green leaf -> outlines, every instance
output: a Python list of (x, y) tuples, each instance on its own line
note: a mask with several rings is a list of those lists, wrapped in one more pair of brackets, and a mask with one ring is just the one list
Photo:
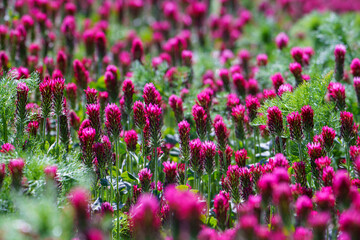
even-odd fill
[(189, 190), (189, 187), (186, 185), (180, 185), (176, 187), (176, 189), (181, 191), (185, 191)]

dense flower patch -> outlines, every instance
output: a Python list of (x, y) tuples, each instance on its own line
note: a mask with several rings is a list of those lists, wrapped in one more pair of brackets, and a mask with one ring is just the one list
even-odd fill
[(360, 8), (359, 1), (240, 1), (154, 1), (132, 0), (97, 1), (5, 0), (0, 5), (0, 239), (85, 239), (90, 240), (113, 239), (198, 239), (202, 240), (229, 239), (358, 239), (360, 231), (360, 139), (358, 128), (360, 109), (360, 15), (356, 13)]

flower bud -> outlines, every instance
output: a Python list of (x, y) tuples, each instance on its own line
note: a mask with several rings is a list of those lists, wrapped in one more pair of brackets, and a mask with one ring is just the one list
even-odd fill
[(335, 77), (336, 81), (340, 82), (344, 77), (344, 64), (346, 51), (346, 47), (344, 45), (340, 44), (338, 45), (336, 45), (334, 50), (335, 62)]
[(271, 107), (267, 110), (268, 116), (267, 115), (268, 119), (267, 123), (269, 130), (270, 134), (278, 136), (281, 136), (283, 131), (283, 124), (282, 113), (280, 109), (276, 106), (272, 106), (274, 107)]
[(282, 32), (278, 34), (275, 39), (276, 44), (278, 49), (280, 49), (280, 50), (286, 47), (287, 47), (289, 39), (287, 35), (284, 33)]

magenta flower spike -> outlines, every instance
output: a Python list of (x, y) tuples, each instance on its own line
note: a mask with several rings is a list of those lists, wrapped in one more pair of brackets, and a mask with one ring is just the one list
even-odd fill
[(230, 198), (229, 194), (223, 191), (222, 191), (217, 195), (215, 196), (214, 201), (214, 211), (216, 215), (216, 218), (221, 229), (224, 229), (227, 223), (226, 222), (230, 205)]
[(153, 84), (154, 83), (147, 83), (144, 88), (143, 95), (144, 101), (146, 105), (146, 106), (150, 104), (156, 105), (160, 105), (162, 98), (160, 94)]
[(181, 98), (175, 95), (171, 95), (169, 98), (169, 102), (168, 103), (172, 109), (174, 113), (176, 121), (179, 123), (183, 120), (184, 116), (183, 111), (183, 102)]
[(296, 183), (300, 184), (303, 187), (307, 186), (306, 185), (307, 180), (306, 177), (306, 170), (305, 163), (302, 161), (298, 162), (294, 162), (293, 165), (295, 179)]
[(136, 150), (136, 149), (138, 138), (137, 134), (135, 130), (130, 130), (125, 133), (125, 135), (124, 140), (126, 144), (127, 148), (128, 151), (135, 152)]
[(354, 59), (353, 59), (350, 66), (351, 72), (354, 77), (360, 77), (360, 59), (356, 58)]
[(133, 206), (130, 210), (130, 214), (134, 236), (135, 239), (144, 239), (148, 238), (155, 239), (159, 238), (160, 234), (161, 220), (159, 216), (160, 209), (159, 204), (156, 198), (149, 194), (142, 194), (138, 200), (137, 204)]
[(296, 81), (296, 85), (298, 86), (299, 85), (303, 82), (302, 69), (302, 67), (300, 63), (296, 62), (292, 63), (290, 63), (289, 68), (290, 71), (293, 75)]
[(170, 184), (174, 184), (176, 183), (177, 169), (177, 164), (176, 162), (172, 162), (168, 161), (163, 163), (163, 171), (165, 174), (165, 186)]
[(301, 110), (302, 127), (304, 131), (305, 132), (306, 132), (308, 136), (308, 141), (310, 141), (310, 135), (313, 130), (314, 126), (314, 111), (311, 107), (310, 105), (305, 105), (307, 106), (303, 106)]
[(254, 97), (250, 96), (246, 98), (246, 106), (249, 118), (250, 118), (250, 121), (252, 121), (256, 118), (258, 109), (260, 108), (260, 103), (257, 97)]
[(285, 83), (284, 79), (281, 74), (282, 73), (274, 73), (276, 74), (272, 75), (270, 79), (271, 79), (273, 86), (276, 92), (277, 93), (278, 93), (279, 87)]
[(353, 114), (345, 111), (340, 113), (340, 124), (341, 122), (340, 133), (341, 136), (347, 144), (348, 144), (353, 137), (353, 127), (354, 123)]
[(76, 85), (82, 89), (83, 90), (87, 89), (89, 80), (89, 73), (87, 69), (85, 67), (83, 63), (79, 60), (75, 59), (73, 63), (73, 70), (76, 83)]
[(292, 112), (294, 113), (290, 113), (287, 117), (287, 121), (289, 125), (290, 135), (290, 136), (292, 140), (297, 142), (301, 142), (303, 135), (301, 123), (301, 117), (299, 113), (297, 112)]
[(130, 115), (133, 103), (133, 96), (135, 92), (135, 90), (133, 82), (129, 79), (125, 79), (123, 83), (123, 90), (125, 106), (125, 110), (128, 115)]
[(133, 110), (134, 122), (136, 126), (140, 129), (142, 129), (145, 127), (146, 121), (145, 109), (144, 104), (140, 101), (136, 101), (133, 106)]
[(288, 36), (283, 32), (282, 32), (278, 34), (275, 39), (275, 42), (277, 46), (280, 50), (286, 47), (287, 47), (289, 40)]
[(335, 83), (331, 82), (328, 87), (329, 95), (330, 100), (334, 102), (335, 102), (336, 106), (338, 110), (342, 111), (344, 110), (346, 106), (345, 99), (346, 99), (345, 88), (341, 83)]
[(88, 87), (86, 90), (84, 90), (86, 97), (86, 105), (93, 104), (97, 104), (98, 102), (98, 91), (96, 89)]
[(232, 109), (232, 113), (231, 113), (234, 125), (235, 125), (235, 133), (237, 138), (243, 141), (245, 138), (244, 120), (245, 118), (245, 108), (243, 105), (239, 105), (233, 108)]
[(92, 165), (93, 157), (93, 151), (92, 147), (95, 140), (96, 133), (95, 129), (94, 129), (90, 127), (85, 127), (87, 128), (81, 129), (79, 131), (79, 137), (80, 143), (82, 150), (82, 158), (84, 162), (87, 166), (91, 166)]
[(340, 44), (338, 45), (336, 45), (334, 50), (335, 62), (335, 79), (338, 83), (339, 82), (344, 79), (344, 64), (346, 51), (346, 47), (344, 45)]
[(132, 55), (133, 62), (134, 61), (138, 60), (141, 64), (143, 55), (144, 54), (143, 45), (142, 41), (138, 38), (135, 38), (132, 43), (131, 51)]
[(235, 152), (235, 161), (237, 165), (241, 168), (241, 167), (245, 167), (246, 166), (246, 162), (249, 157), (247, 155), (247, 150), (245, 149), (241, 149)]
[(25, 164), (24, 160), (20, 158), (16, 158), (18, 159), (13, 159), (9, 161), (8, 166), (8, 170), (9, 170), (12, 181), (12, 185), (15, 189), (19, 189), (21, 187), (21, 183), (23, 175)]
[(283, 128), (283, 122), (282, 113), (280, 109), (276, 106), (272, 106), (274, 107), (270, 107), (267, 111), (268, 114), (267, 119), (268, 117), (267, 123), (269, 130), (270, 134), (277, 136), (282, 136)]
[(238, 204), (240, 201), (240, 182), (241, 172), (240, 168), (236, 165), (230, 165), (226, 174), (228, 185), (230, 190), (231, 196), (234, 202), (234, 203)]
[(96, 103), (98, 104), (90, 104), (86, 106), (87, 111), (86, 114), (87, 114), (90, 121), (90, 123), (91, 127), (95, 129), (96, 133), (96, 141), (99, 141), (101, 134), (102, 134), (100, 116), (100, 104)]
[(109, 136), (116, 140), (119, 138), (120, 133), (122, 129), (121, 120), (121, 112), (118, 106), (117, 105), (112, 103), (113, 104), (108, 104), (106, 108), (105, 109), (105, 119), (106, 117), (105, 125)]
[(150, 188), (151, 180), (153, 175), (149, 169), (145, 168), (141, 170), (140, 170), (138, 174), (138, 175), (142, 190), (145, 192), (148, 192)]
[(334, 140), (336, 136), (336, 134), (335, 130), (330, 127), (326, 126), (325, 125), (322, 129), (321, 137), (322, 137), (324, 147), (326, 152), (330, 153), (332, 149), (334, 144)]
[(201, 140), (204, 140), (207, 132), (207, 117), (208, 117), (205, 111), (202, 107), (198, 105), (194, 105), (192, 109), (192, 113), (195, 123), (196, 127), (196, 131), (198, 136)]
[(236, 73), (232, 75), (233, 81), (233, 83), (238, 94), (240, 96), (241, 96), (244, 100), (247, 89), (247, 83), (244, 77), (239, 73)]
[(197, 177), (200, 177), (202, 174), (204, 167), (204, 155), (202, 141), (201, 143), (200, 139), (195, 139), (191, 141), (190, 141), (189, 145), (190, 149), (190, 165), (193, 170), (197, 175)]
[(225, 151), (228, 140), (230, 133), (225, 123), (221, 120), (214, 123), (214, 128), (217, 141), (219, 150), (223, 152)]

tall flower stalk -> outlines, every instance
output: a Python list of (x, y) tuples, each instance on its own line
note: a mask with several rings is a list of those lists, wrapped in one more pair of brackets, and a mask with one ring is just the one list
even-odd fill
[[(154, 176), (155, 186), (156, 186), (157, 186), (158, 174), (158, 152), (157, 148), (160, 146), (161, 140), (161, 130), (163, 117), (162, 116), (162, 110), (158, 105), (154, 105), (150, 103), (146, 108), (146, 116), (149, 122), (150, 136), (150, 143), (152, 148), (152, 152), (154, 155), (154, 159), (153, 159), (155, 167)], [(155, 193), (156, 191), (157, 193), (157, 188), (155, 187)]]
[(42, 110), (43, 124), (42, 128), (43, 126), (42, 132), (44, 144), (45, 144), (46, 138), (46, 121), (50, 114), (52, 106), (52, 93), (51, 80), (46, 78), (45, 78), (43, 82), (39, 84), (39, 88), (42, 99), (41, 110)]
[(57, 120), (56, 139), (55, 147), (57, 148), (59, 143), (60, 133), (60, 116), (62, 115), (63, 109), (63, 102), (64, 98), (63, 94), (65, 85), (64, 86), (65, 80), (64, 78), (56, 78), (51, 82), (53, 98), (53, 102), (54, 112), (56, 116)]
[[(121, 112), (119, 107), (115, 104), (108, 104), (108, 105), (105, 109), (105, 114), (106, 120), (105, 125), (108, 132), (108, 134), (111, 138), (113, 143), (114, 143), (115, 157), (116, 167), (116, 189), (119, 189), (119, 173), (120, 169), (119, 150), (119, 136), (122, 129), (121, 120)], [(119, 214), (119, 206), (117, 206), (117, 236), (119, 239), (120, 224), (119, 219), (120, 221)], [(113, 159), (109, 158), (110, 178), (111, 184), (112, 182), (112, 173), (113, 165), (112, 160)], [(110, 203), (112, 202), (113, 196), (112, 191), (112, 187), (110, 187)], [(118, 199), (116, 200), (117, 204), (119, 203)]]
[(26, 106), (28, 99), (28, 95), (29, 89), (25, 83), (19, 83), (17, 86), (17, 93), (16, 106), (17, 126), (17, 136), (19, 140), (21, 140), (23, 136), (26, 120), (27, 115)]

